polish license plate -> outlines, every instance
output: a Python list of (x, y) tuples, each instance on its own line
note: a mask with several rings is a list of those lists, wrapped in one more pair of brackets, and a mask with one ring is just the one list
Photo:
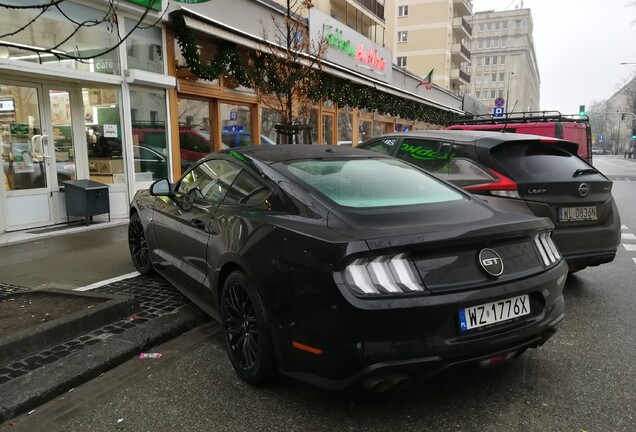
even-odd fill
[(597, 211), (596, 206), (583, 206), (579, 207), (567, 207), (559, 209), (559, 218), (560, 222), (588, 221), (594, 221), (598, 220)]
[(529, 295), (523, 295), (511, 298), (462, 309), (459, 312), (460, 330), (465, 331), (498, 323), (526, 315), (530, 314)]

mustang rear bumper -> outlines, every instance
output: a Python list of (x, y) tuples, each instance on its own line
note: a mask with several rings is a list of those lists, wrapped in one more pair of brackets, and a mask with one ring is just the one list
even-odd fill
[[(564, 304), (562, 292), (567, 274), (567, 266), (564, 261), (539, 276), (467, 292), (454, 292), (430, 296), (428, 305), (422, 298), (413, 300), (413, 306), (403, 303), (396, 307), (396, 303), (388, 299), (385, 309), (364, 309), (351, 300), (328, 307), (322, 307), (287, 325), (271, 326), (280, 369), (282, 373), (325, 388), (338, 390), (357, 382), (380, 382), (374, 388), (392, 387), (391, 382), (423, 381), (454, 365), (485, 360), (504, 354), (518, 355), (526, 349), (540, 346), (555, 333), (554, 327), (564, 318)], [(458, 315), (460, 309), (516, 296), (528, 293), (530, 300), (531, 314), (505, 322), (466, 332), (460, 331)], [(312, 348), (305, 351), (298, 346)]]

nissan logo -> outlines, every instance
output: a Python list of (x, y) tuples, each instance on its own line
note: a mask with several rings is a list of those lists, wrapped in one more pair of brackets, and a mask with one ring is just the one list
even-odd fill
[(503, 272), (504, 268), (503, 262), (501, 258), (495, 251), (491, 249), (486, 248), (481, 250), (479, 254), (479, 262), (483, 270), (490, 275), (496, 277), (500, 276)]
[(589, 188), (587, 184), (585, 183), (581, 183), (578, 188), (578, 192), (581, 197), (585, 197), (587, 196), (589, 192)]

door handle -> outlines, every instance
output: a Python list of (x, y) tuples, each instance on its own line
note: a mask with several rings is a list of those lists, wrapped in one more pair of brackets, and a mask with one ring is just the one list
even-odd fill
[(197, 219), (191, 219), (190, 222), (190, 224), (196, 228), (200, 229), (204, 229), (205, 227), (205, 222), (201, 220)]

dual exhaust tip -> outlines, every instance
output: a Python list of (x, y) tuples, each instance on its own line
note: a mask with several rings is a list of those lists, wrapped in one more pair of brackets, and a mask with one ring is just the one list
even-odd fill
[(414, 376), (398, 371), (383, 371), (378, 373), (370, 375), (362, 379), (361, 384), (362, 386), (373, 393), (382, 393), (390, 390), (395, 391), (403, 390), (411, 387), (416, 384), (416, 380)]

